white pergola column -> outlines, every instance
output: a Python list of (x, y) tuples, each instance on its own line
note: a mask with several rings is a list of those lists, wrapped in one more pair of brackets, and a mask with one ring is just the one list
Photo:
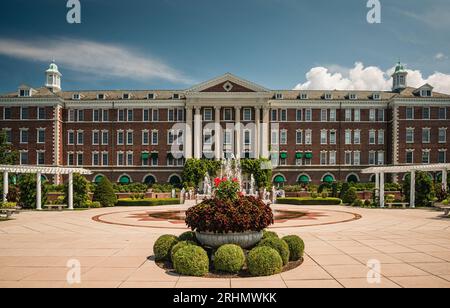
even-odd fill
[(415, 182), (416, 184), (415, 177), (415, 172), (413, 169), (411, 172), (410, 181), (411, 179), (410, 186), (410, 206), (411, 208), (415, 208)]
[(69, 173), (68, 184), (68, 208), (69, 210), (73, 210), (74, 209), (73, 202), (73, 173)]
[(261, 144), (260, 135), (260, 130), (261, 116), (260, 107), (255, 107), (255, 143), (254, 147), (255, 151), (255, 158), (260, 158), (260, 142)]
[(263, 108), (263, 121), (261, 129), (262, 138), (261, 139), (261, 150), (260, 155), (264, 158), (269, 158), (269, 134), (270, 116), (270, 112), (269, 108)]
[(382, 172), (380, 174), (380, 207), (383, 208), (385, 207), (385, 174), (386, 173)]
[(222, 132), (220, 120), (221, 116), (221, 108), (219, 107), (215, 107), (215, 130), (214, 134), (215, 152), (215, 160), (221, 160), (222, 154), (221, 156), (222, 150), (222, 145), (220, 141), (221, 139), (221, 132)]
[(190, 159), (194, 156), (192, 154), (192, 150), (193, 126), (192, 128), (193, 120), (193, 110), (191, 107), (187, 107), (189, 108), (186, 108), (186, 127), (185, 132), (184, 149), (184, 153), (185, 159)]
[(36, 188), (36, 209), (38, 210), (42, 210), (42, 193), (41, 189), (42, 179), (42, 175), (39, 171), (36, 175), (36, 179), (37, 183)]
[(9, 174), (6, 170), (4, 173), (3, 171), (3, 193), (2, 200), (4, 203), (7, 202), (7, 197), (9, 190)]
[(196, 159), (200, 159), (202, 155), (202, 141), (203, 137), (202, 126), (202, 121), (201, 110), (200, 106), (195, 108), (194, 125), (194, 156)]
[(235, 107), (235, 155), (238, 160), (239, 158), (240, 160), (242, 151), (241, 150), (241, 107)]
[(444, 191), (447, 192), (447, 174), (448, 170), (446, 169), (445, 168), (442, 172), (442, 186)]
[(376, 173), (375, 176), (375, 193), (376, 197), (379, 197), (380, 193), (380, 177), (379, 173)]

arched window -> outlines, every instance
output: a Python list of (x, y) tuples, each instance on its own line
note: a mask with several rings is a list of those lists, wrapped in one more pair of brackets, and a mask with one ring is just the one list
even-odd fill
[(152, 185), (156, 183), (156, 178), (152, 175), (147, 175), (144, 179), (144, 183), (148, 185)]
[(285, 177), (282, 175), (278, 175), (274, 177), (273, 182), (275, 184), (278, 186), (283, 186), (286, 181)]
[(127, 185), (125, 184), (129, 184), (131, 183), (131, 179), (128, 175), (124, 175), (119, 178), (119, 183), (122, 184)]
[(176, 187), (180, 187), (182, 182), (181, 178), (177, 175), (173, 175), (169, 178), (169, 182), (172, 186)]
[(330, 184), (334, 182), (335, 182), (335, 180), (334, 176), (330, 174), (326, 174), (322, 179), (322, 182), (325, 183)]
[(303, 175), (300, 175), (298, 179), (298, 183), (303, 184), (309, 184), (311, 181), (310, 177), (306, 174), (301, 174)]
[(101, 180), (105, 177), (102, 175), (98, 175), (94, 177), (94, 183), (98, 184), (99, 182), (100, 184)]
[(359, 179), (357, 175), (355, 174), (350, 174), (347, 176), (347, 180), (345, 180), (349, 183), (358, 183), (359, 181)]

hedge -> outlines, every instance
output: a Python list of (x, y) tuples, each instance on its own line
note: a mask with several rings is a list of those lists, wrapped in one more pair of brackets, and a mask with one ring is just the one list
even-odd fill
[(152, 206), (171, 205), (175, 205), (180, 204), (180, 200), (177, 198), (155, 199), (133, 199), (127, 198), (129, 199), (119, 199), (117, 205), (115, 206)]
[(342, 202), (342, 200), (338, 198), (310, 198), (304, 197), (306, 198), (279, 198), (277, 199), (277, 203), (281, 204), (302, 205), (340, 205)]

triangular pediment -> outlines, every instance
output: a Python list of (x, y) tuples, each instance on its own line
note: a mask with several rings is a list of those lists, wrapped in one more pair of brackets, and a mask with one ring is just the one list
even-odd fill
[(221, 93), (238, 93), (261, 92), (269, 92), (266, 88), (253, 83), (230, 74), (226, 74), (219, 77), (208, 81), (198, 85), (188, 90), (188, 92), (198, 92)]

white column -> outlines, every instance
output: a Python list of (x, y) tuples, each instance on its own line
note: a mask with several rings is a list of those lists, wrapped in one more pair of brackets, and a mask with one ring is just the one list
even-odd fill
[(2, 200), (4, 203), (7, 202), (7, 197), (9, 189), (9, 182), (8, 184), (9, 179), (9, 175), (7, 171), (6, 170), (3, 174), (3, 196)]
[(41, 183), (41, 173), (37, 173), (36, 178), (37, 182), (36, 189), (36, 209), (38, 210), (42, 210), (42, 200)]
[(194, 157), (199, 160), (202, 156), (202, 141), (203, 137), (202, 126), (201, 107), (195, 107), (194, 126)]
[(385, 174), (386, 173), (382, 172), (380, 174), (380, 207), (383, 208), (384, 208), (385, 204), (385, 187), (384, 189), (385, 183)]
[(69, 210), (73, 210), (74, 209), (73, 202), (73, 173), (69, 173), (68, 184), (68, 208)]
[(411, 208), (415, 208), (415, 181), (415, 172), (413, 169), (411, 172), (410, 193), (410, 206)]
[(375, 194), (377, 198), (380, 194), (380, 178), (379, 173), (376, 173), (375, 176)]
[(260, 115), (260, 107), (255, 107), (255, 143), (254, 147), (255, 151), (255, 158), (260, 158), (260, 142), (261, 144), (260, 135), (260, 122), (261, 124)]
[(447, 171), (446, 169), (442, 171), (442, 182), (443, 190), (446, 191), (447, 191), (447, 175), (448, 169)]
[(235, 107), (235, 155), (238, 160), (239, 158), (240, 160), (242, 151), (241, 148), (241, 107)]
[(215, 130), (214, 134), (215, 152), (215, 160), (221, 160), (222, 155), (223, 151), (222, 152), (221, 136), (222, 131), (221, 126), (220, 120), (221, 116), (221, 108), (219, 107), (215, 107)]
[(269, 134), (270, 116), (270, 112), (269, 108), (264, 108), (263, 111), (263, 121), (261, 131), (262, 136), (261, 141), (261, 150), (260, 155), (264, 158), (269, 158)]
[(187, 107), (189, 108), (186, 108), (186, 124), (184, 146), (184, 151), (185, 159), (190, 159), (193, 157), (192, 150), (193, 126), (192, 128), (193, 120), (193, 110), (191, 107)]

